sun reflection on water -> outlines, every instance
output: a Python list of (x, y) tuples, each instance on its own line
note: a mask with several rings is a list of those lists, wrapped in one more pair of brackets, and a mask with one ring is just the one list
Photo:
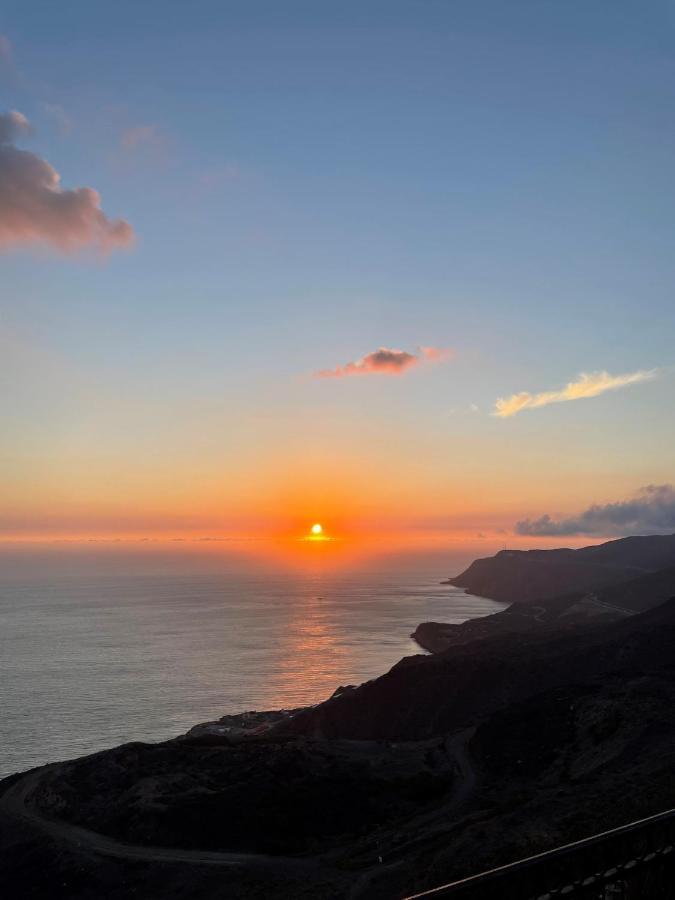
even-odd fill
[(322, 585), (316, 584), (316, 591), (294, 602), (291, 615), (284, 634), (280, 636), (279, 652), (269, 686), (271, 696), (292, 697), (301, 687), (305, 690), (311, 687), (311, 694), (318, 698), (327, 698), (332, 694), (344, 678), (344, 673), (352, 670), (355, 662), (353, 650), (346, 645), (334, 620), (334, 612), (330, 601), (319, 593)]

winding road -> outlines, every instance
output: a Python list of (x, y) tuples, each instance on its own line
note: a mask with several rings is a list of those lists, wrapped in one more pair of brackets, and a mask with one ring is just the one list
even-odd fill
[(61, 821), (43, 817), (29, 804), (28, 797), (38, 786), (42, 775), (49, 766), (23, 776), (0, 796), (0, 813), (27, 824), (52, 838), (73, 844), (79, 849), (87, 849), (105, 856), (129, 860), (138, 860), (152, 862), (174, 862), (202, 865), (262, 867), (273, 867), (295, 872), (318, 868), (320, 861), (314, 858), (297, 858), (248, 853), (195, 850), (127, 844), (93, 831)]
[[(32, 805), (29, 798), (38, 787), (42, 776), (56, 766), (46, 766), (21, 777), (0, 796), (0, 814), (21, 822), (58, 841), (69, 843), (79, 850), (87, 850), (108, 857), (149, 862), (273, 869), (291, 875), (316, 873), (320, 868), (332, 868), (331, 853), (318, 857), (288, 857), (251, 853), (196, 850), (128, 844), (94, 831), (59, 820), (44, 817)], [(406, 852), (412, 849), (422, 840), (425, 827), (442, 832), (448, 827), (448, 820), (472, 793), (476, 783), (476, 774), (470, 759), (467, 746), (476, 729), (467, 728), (447, 738), (445, 752), (454, 759), (458, 779), (448, 801), (440, 807), (415, 817), (408, 824), (419, 836), (387, 848), (385, 865), (374, 860), (353, 882), (348, 897), (367, 897), (371, 883), (390, 870), (402, 865)]]
[(454, 761), (457, 777), (450, 796), (445, 804), (410, 820), (406, 824), (406, 830), (414, 832), (415, 836), (399, 844), (383, 847), (384, 856), (379, 858), (379, 865), (372, 866), (362, 873), (355, 879), (346, 900), (364, 900), (369, 896), (371, 886), (381, 878), (386, 878), (388, 873), (402, 866), (407, 852), (424, 843), (432, 833), (438, 837), (452, 830), (457, 823), (450, 818), (455, 814), (474, 791), (477, 781), (477, 776), (468, 751), (468, 745), (477, 728), (473, 726), (454, 733), (446, 739), (445, 751)]

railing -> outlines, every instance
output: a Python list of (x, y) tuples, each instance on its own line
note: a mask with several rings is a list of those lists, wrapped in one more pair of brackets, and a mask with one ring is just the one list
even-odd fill
[(661, 813), (551, 850), (410, 896), (406, 900), (436, 899), (450, 897), (459, 900), (556, 900), (560, 898), (591, 898), (595, 900), (664, 900), (675, 897), (675, 808)]

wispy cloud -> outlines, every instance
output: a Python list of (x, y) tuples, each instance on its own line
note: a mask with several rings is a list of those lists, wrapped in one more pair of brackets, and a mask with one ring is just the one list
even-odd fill
[(71, 134), (73, 129), (73, 122), (71, 117), (69, 116), (61, 105), (53, 103), (43, 102), (41, 105), (44, 114), (54, 123), (59, 134), (63, 137)]
[(34, 154), (16, 147), (16, 141), (31, 132), (29, 121), (21, 113), (14, 111), (0, 115), (0, 250), (38, 244), (49, 245), (63, 252), (71, 252), (87, 247), (93, 247), (104, 253), (133, 244), (134, 234), (131, 224), (121, 219), (110, 220), (102, 210), (98, 193), (93, 188), (83, 187), (67, 190), (60, 187), (60, 176), (48, 162)]
[(400, 375), (423, 362), (441, 362), (451, 357), (451, 351), (446, 349), (431, 347), (418, 347), (416, 353), (382, 347), (355, 361), (349, 362), (331, 369), (325, 369), (315, 373), (318, 378), (335, 378), (358, 375), (380, 374), (389, 375)]
[(526, 519), (516, 523), (515, 530), (517, 534), (535, 536), (568, 536), (575, 535), (618, 536), (632, 534), (675, 532), (675, 488), (670, 484), (644, 486), (633, 499), (599, 505), (592, 505), (578, 515), (556, 520), (546, 514), (537, 519)]
[(562, 389), (537, 393), (521, 392), (505, 398), (499, 398), (495, 404), (494, 415), (502, 418), (510, 417), (526, 409), (538, 408), (554, 403), (594, 397), (606, 392), (653, 379), (657, 376), (657, 370), (641, 370), (632, 373), (613, 375), (605, 371), (580, 374), (576, 381), (570, 382)]
[(164, 144), (164, 139), (159, 130), (158, 126), (154, 124), (141, 124), (126, 129), (122, 132), (119, 142), (121, 148), (126, 151), (131, 151), (143, 147), (156, 147)]
[(116, 144), (111, 155), (111, 163), (116, 167), (124, 171), (138, 167), (151, 168), (155, 170), (159, 167), (164, 168), (171, 163), (172, 151), (172, 143), (167, 134), (156, 123), (136, 123), (122, 128), (118, 135)]
[(10, 41), (5, 34), (0, 34), (0, 62), (6, 65), (11, 65), (12, 59), (12, 46)]

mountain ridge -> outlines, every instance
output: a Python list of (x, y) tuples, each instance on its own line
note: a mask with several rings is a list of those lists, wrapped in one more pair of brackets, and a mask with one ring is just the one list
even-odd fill
[(502, 550), (493, 556), (477, 559), (459, 575), (449, 579), (449, 583), (470, 593), (507, 603), (524, 603), (536, 600), (549, 599), (571, 593), (596, 591), (612, 584), (675, 565), (675, 534), (626, 537), (577, 549), (563, 548), (548, 550)]

